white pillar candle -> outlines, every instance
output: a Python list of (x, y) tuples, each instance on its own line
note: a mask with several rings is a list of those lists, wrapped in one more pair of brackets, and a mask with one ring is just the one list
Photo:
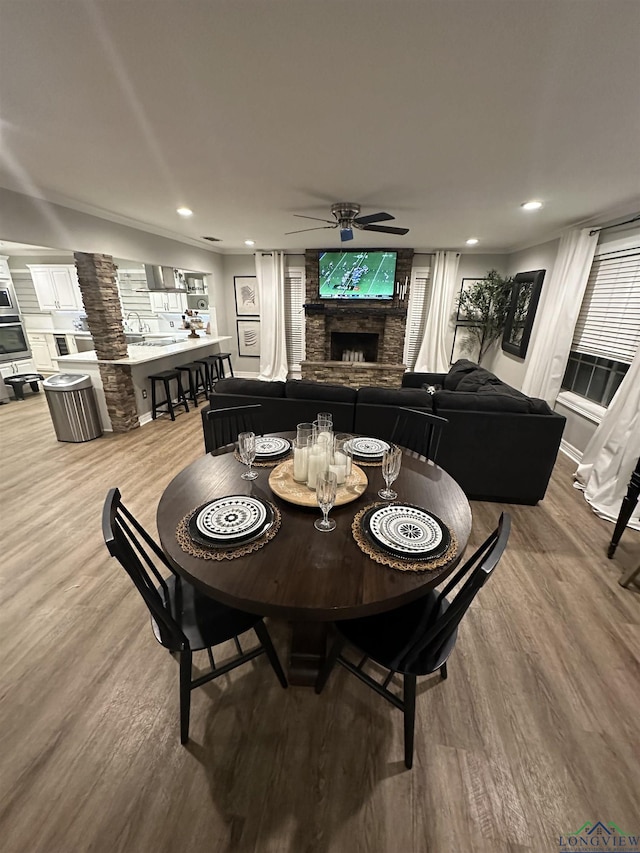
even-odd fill
[(306, 482), (308, 477), (308, 447), (298, 447), (294, 448), (293, 473), (293, 477), (296, 482)]
[(330, 471), (336, 473), (337, 484), (339, 485), (344, 483), (346, 478), (346, 466), (338, 464), (332, 464), (328, 467)]
[(350, 455), (341, 451), (336, 451), (334, 455), (335, 464), (345, 467), (345, 475), (348, 476), (351, 474), (352, 466), (352, 460)]
[(326, 469), (326, 454), (324, 448), (318, 445), (314, 445), (309, 451), (308, 460), (308, 467), (307, 484), (309, 488), (315, 490), (317, 477), (320, 472)]

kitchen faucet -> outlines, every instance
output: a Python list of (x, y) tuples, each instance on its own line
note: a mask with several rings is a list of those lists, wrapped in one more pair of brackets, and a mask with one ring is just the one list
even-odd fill
[(136, 311), (129, 311), (126, 316), (125, 323), (127, 322), (132, 314), (136, 316), (139, 328), (139, 333), (142, 334), (144, 330), (142, 321), (138, 312)]

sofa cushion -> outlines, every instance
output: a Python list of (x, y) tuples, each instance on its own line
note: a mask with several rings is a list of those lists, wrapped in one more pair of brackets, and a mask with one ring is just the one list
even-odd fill
[(449, 371), (444, 378), (443, 384), (445, 390), (453, 391), (457, 389), (458, 384), (465, 375), (479, 369), (478, 364), (465, 359), (460, 359), (451, 366)]
[(434, 411), (437, 415), (446, 410), (461, 410), (492, 412), (504, 412), (528, 414), (530, 410), (529, 399), (525, 397), (521, 398), (502, 393), (498, 389), (493, 394), (487, 388), (486, 393), (441, 390), (433, 394)]
[(506, 385), (498, 377), (489, 371), (483, 368), (477, 368), (477, 369), (465, 374), (461, 376), (455, 390), (460, 391), (466, 391), (473, 392), (485, 387), (492, 387)]
[(394, 389), (366, 386), (360, 388), (357, 393), (357, 403), (397, 406), (432, 410), (432, 396), (426, 390), (415, 388), (408, 388)]
[(298, 399), (320, 400), (355, 404), (356, 401), (357, 391), (345, 386), (317, 382), (310, 380), (288, 380), (285, 385), (285, 396), (289, 398)]
[(221, 393), (265, 397), (285, 397), (285, 383), (281, 381), (265, 381), (253, 379), (229, 378), (217, 381), (215, 385), (215, 393)]
[(537, 398), (529, 398), (530, 408), (530, 412), (534, 414), (538, 414), (549, 415), (553, 414), (553, 411), (545, 400)]
[(413, 388), (421, 388), (425, 385), (438, 385), (443, 386), (444, 379), (446, 375), (445, 373), (438, 373), (416, 372), (407, 371), (403, 374), (402, 381), (402, 387)]

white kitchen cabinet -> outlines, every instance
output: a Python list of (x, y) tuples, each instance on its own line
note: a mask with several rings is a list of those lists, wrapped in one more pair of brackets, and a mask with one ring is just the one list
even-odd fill
[(150, 291), (149, 294), (152, 311), (156, 313), (184, 313), (187, 308), (187, 294), (180, 292)]
[(42, 310), (83, 310), (83, 304), (75, 266), (71, 265), (27, 265), (30, 271), (39, 304)]
[(29, 332), (27, 334), (32, 355), (37, 371), (50, 371), (54, 369), (50, 347), (49, 337), (53, 340), (53, 336), (39, 333)]
[(20, 374), (34, 373), (38, 372), (32, 359), (23, 359), (10, 362), (7, 362), (0, 364), (0, 375), (3, 379)]

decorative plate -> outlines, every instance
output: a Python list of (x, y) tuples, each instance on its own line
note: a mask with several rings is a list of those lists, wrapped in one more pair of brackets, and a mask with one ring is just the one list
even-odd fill
[(264, 502), (254, 497), (238, 495), (220, 498), (205, 505), (194, 515), (196, 528), (201, 535), (214, 542), (235, 542), (251, 535), (265, 524), (267, 513), (267, 508)]
[(422, 508), (408, 504), (390, 504), (374, 508), (363, 517), (362, 522), (363, 528), (373, 542), (384, 550), (398, 556), (415, 560), (433, 558), (445, 552), (449, 546), (451, 539), (449, 530), (440, 519)]
[(388, 442), (379, 439), (366, 437), (357, 437), (349, 440), (348, 445), (352, 453), (356, 456), (360, 456), (366, 459), (381, 457), (386, 449), (387, 451), (390, 446)]
[(256, 437), (255, 445), (256, 447), (256, 458), (270, 458), (279, 456), (289, 452), (291, 445), (288, 440), (278, 437)]
[(266, 503), (266, 518), (262, 525), (249, 534), (226, 540), (213, 539), (200, 533), (196, 523), (197, 516), (207, 505), (199, 508), (194, 512), (188, 522), (187, 528), (189, 537), (194, 543), (210, 550), (223, 551), (234, 551), (259, 539), (266, 535), (273, 529), (275, 523), (275, 516), (272, 506)]

